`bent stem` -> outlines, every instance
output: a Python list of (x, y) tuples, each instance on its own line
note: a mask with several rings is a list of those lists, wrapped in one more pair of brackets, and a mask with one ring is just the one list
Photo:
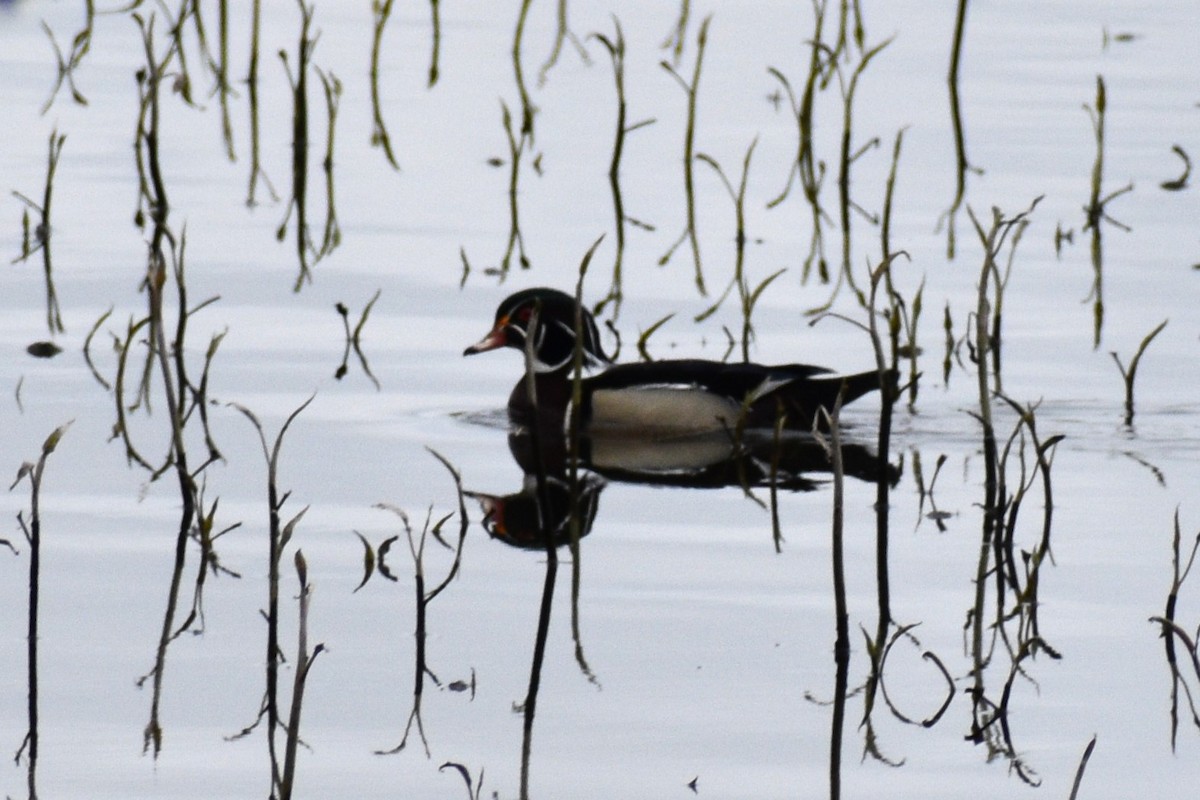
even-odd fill
[(1165, 328), (1169, 321), (1165, 320), (1157, 326), (1143, 339), (1131, 360), (1127, 369), (1118, 354), (1114, 351), (1109, 353), (1116, 363), (1124, 381), (1125, 391), (1125, 411), (1124, 424), (1128, 427), (1132, 426), (1134, 415), (1134, 383), (1139, 363), (1143, 354), (1153, 339)]

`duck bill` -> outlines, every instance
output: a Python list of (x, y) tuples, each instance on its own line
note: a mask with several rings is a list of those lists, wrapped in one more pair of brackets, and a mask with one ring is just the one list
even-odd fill
[(508, 340), (503, 327), (498, 326), (481, 340), (475, 344), (468, 347), (464, 350), (463, 355), (467, 356), (496, 349), (505, 346)]

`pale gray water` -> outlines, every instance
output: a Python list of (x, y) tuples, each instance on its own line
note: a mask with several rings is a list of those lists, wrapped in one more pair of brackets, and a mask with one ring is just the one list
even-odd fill
[[(208, 576), (203, 634), (175, 640), (163, 675), (160, 755), (141, 753), (152, 694), (134, 683), (153, 666), (171, 575), (180, 498), (172, 473), (151, 484), (113, 440), (114, 399), (88, 372), (81, 345), (100, 314), (114, 309), (91, 343), (97, 369), (111, 382), (118, 366), (111, 342), (145, 312), (146, 233), (132, 226), (138, 190), (133, 150), (142, 41), (128, 12), (101, 15), (76, 77), (86, 108), (63, 91), (42, 116), (56, 70), (43, 19), (64, 49), (84, 22), (78, 4), (22, 2), (0, 10), (0, 105), (8, 119), (0, 160), (3, 187), (41, 201), (50, 131), (67, 134), (53, 189), (53, 270), (66, 328), (52, 361), (25, 355), (27, 344), (48, 338), (40, 254), (0, 274), (1, 469), (13, 476), (57, 426), (75, 420), (47, 464), (43, 486), (38, 789), (43, 797), (260, 797), (270, 790), (265, 729), (225, 742), (254, 719), (265, 687), (266, 471), (254, 429), (228, 402), (254, 410), (272, 438), (289, 413), (316, 392), (282, 445), (279, 486), (292, 492), (284, 517), (309, 507), (282, 559), (281, 695), (286, 713), (295, 647), (295, 547), (303, 548), (314, 587), (308, 641), (327, 645), (309, 673), (296, 778), (296, 797), (461, 797), (464, 787), (445, 761), (483, 775), (481, 797), (519, 797), (523, 718), (546, 557), (488, 540), (474, 503), (459, 576), (428, 608), (427, 677), (421, 710), (429, 757), (414, 729), (404, 752), (375, 755), (400, 743), (412, 704), (414, 603), (411, 559), (403, 537), (386, 557), (397, 583), (376, 574), (359, 592), (363, 555), (355, 529), (376, 546), (402, 530), (380, 501), (405, 508), (416, 526), (457, 510), (453, 481), (427, 446), (454, 462), (468, 490), (501, 494), (521, 488), (498, 412), (521, 368), (515, 352), (461, 359), (509, 291), (541, 283), (571, 289), (582, 253), (604, 233), (584, 289), (593, 302), (608, 291), (616, 244), (608, 170), (616, 114), (611, 62), (592, 32), (613, 36), (613, 13), (625, 31), (629, 126), (620, 176), (625, 213), (656, 228), (626, 227), (619, 327), (627, 360), (641, 331), (677, 311), (649, 342), (652, 354), (720, 357), (741, 324), (734, 295), (704, 324), (690, 322), (726, 284), (733, 269), (734, 207), (712, 168), (696, 163), (697, 226), (710, 298), (697, 296), (688, 244), (655, 266), (683, 229), (684, 91), (659, 64), (677, 4), (569, 4), (570, 21), (592, 60), (587, 67), (569, 43), (541, 87), (536, 75), (554, 40), (554, 3), (533, 3), (524, 36), (526, 81), (539, 113), (520, 175), (520, 223), (530, 270), (490, 276), (509, 244), (508, 169), (500, 100), (521, 118), (510, 53), (519, 4), (443, 4), (439, 83), (428, 90), (429, 6), (398, 3), (384, 35), (381, 99), (401, 172), (370, 146), (369, 5), (317, 3), (315, 63), (343, 81), (336, 136), (336, 205), (343, 241), (296, 295), (295, 222), (275, 241), (285, 210), (259, 185), (260, 206), (248, 210), (247, 9), (231, 3), (232, 120), (237, 163), (225, 159), (218, 103), (193, 38), (187, 41), (198, 111), (164, 89), (162, 159), (174, 233), (186, 227), (189, 304), (221, 296), (190, 319), (187, 353), (196, 379), (211, 335), (226, 332), (210, 372), (211, 431), (225, 459), (206, 469), (205, 503), (220, 498), (216, 527), (244, 523), (218, 542), (221, 563), (243, 577)], [(1171, 678), (1156, 624), (1170, 590), (1172, 517), (1178, 508), (1186, 554), (1200, 524), (1194, 489), (1200, 479), (1196, 191), (1160, 189), (1198, 149), (1198, 9), (1189, 3), (1076, 3), (973, 4), (959, 85), (971, 164), (952, 262), (939, 219), (954, 197), (954, 153), (945, 80), (954, 10), (916, 2), (863, 3), (868, 45), (896, 37), (861, 74), (853, 112), (854, 146), (881, 139), (854, 164), (852, 198), (878, 214), (897, 130), (906, 127), (894, 198), (891, 245), (910, 254), (893, 273), (906, 298), (925, 279), (920, 393), (915, 414), (898, 408), (891, 452), (906, 468), (891, 496), (891, 616), (920, 640), (897, 642), (885, 669), (887, 696), (911, 720), (934, 716), (947, 690), (929, 650), (956, 680), (953, 702), (932, 728), (902, 723), (878, 697), (870, 720), (881, 760), (864, 753), (864, 692), (876, 619), (874, 486), (846, 483), (846, 555), (851, 654), (840, 776), (844, 797), (1068, 797), (1084, 746), (1097, 736), (1078, 797), (1191, 797), (1200, 775), (1200, 732), (1181, 692), (1175, 752), (1171, 748)], [(571, 628), (570, 565), (563, 556), (533, 729), (530, 797), (693, 797), (771, 797), (829, 795), (835, 633), (828, 488), (780, 495), (781, 553), (772, 544), (770, 515), (735, 487), (702, 491), (610, 482), (582, 550), (579, 629), (594, 683), (576, 665)], [(946, 387), (941, 378), (945, 305), (960, 337), (973, 309), (982, 251), (965, 211), (1018, 213), (1043, 194), (1016, 253), (1004, 306), (1004, 391), (1021, 403), (1036, 402), (1039, 436), (1065, 435), (1053, 458), (1053, 562), (1040, 571), (1039, 634), (1062, 657), (1025, 660), (1008, 702), (1010, 737), (1031, 789), (1006, 756), (970, 742), (972, 662), (964, 633), (979, 555), (984, 472), (974, 373), (956, 364)], [(774, 210), (796, 149), (794, 117), (771, 104), (773, 66), (801, 90), (813, 28), (808, 3), (695, 3), (678, 72), (690, 81), (699, 21), (713, 13), (698, 99), (696, 150), (718, 160), (736, 188), (747, 147), (758, 137), (746, 191), (747, 271), (752, 284), (785, 267), (756, 307), (755, 361), (809, 361), (855, 372), (873, 365), (868, 339), (836, 318), (810, 327), (802, 312), (826, 301), (832, 286), (799, 279), (812, 228), (799, 186)], [(16, 753), (25, 731), (28, 549), (13, 517), (30, 502), (28, 481), (0, 498), (17, 556), (0, 547), (0, 742)], [(264, 3), (259, 114), (263, 166), (280, 195), (290, 192), (291, 99), (277, 50), (295, 51), (300, 16), (293, 2)], [(1096, 147), (1085, 105), (1095, 106), (1098, 73), (1108, 86), (1103, 195), (1133, 183), (1107, 210), (1132, 230), (1104, 226), (1104, 326), (1093, 347), (1092, 266), (1083, 223)], [(816, 156), (825, 162), (826, 254), (835, 270), (841, 258), (835, 180), (842, 97), (835, 79), (817, 99)], [(316, 73), (310, 73), (309, 221), (318, 240), (324, 220), (325, 107)], [(332, 379), (342, 355), (341, 301), (354, 321), (380, 289), (361, 341), (379, 391), (351, 355), (346, 378)], [(152, 415), (130, 415), (137, 443), (158, 460), (170, 442), (165, 400), (156, 374)], [(1143, 336), (1167, 318), (1139, 365), (1135, 427), (1122, 425), (1123, 386), (1109, 350), (1128, 363)], [(911, 461), (919, 452), (927, 485), (939, 454), (947, 456), (934, 494), (946, 531), (923, 517)], [(879, 258), (878, 229), (853, 215), (852, 263), (859, 281)], [(20, 255), (22, 202), (5, 192), (0, 253)], [(1043, 501), (1035, 486), (1018, 519), (1018, 551), (1038, 544)], [(854, 442), (873, 442), (877, 403), (867, 399), (846, 410)], [(1011, 663), (999, 642), (984, 677), (988, 699), (998, 703)], [(1182, 587), (1176, 617), (1186, 631), (1200, 623), (1194, 574)], [(5, 796), (26, 795), (26, 760), (0, 771)], [(426, 580), (440, 583), (451, 556), (431, 541)], [(191, 547), (180, 604), (189, 607), (199, 551)], [(863, 312), (844, 288), (833, 310), (861, 321)], [(1193, 694), (1200, 684), (1179, 644), (1181, 675)], [(190, 428), (191, 466), (202, 463), (203, 439)], [(204, 4), (206, 31), (216, 40), (215, 4)], [(156, 51), (167, 47), (161, 8), (156, 14)], [(997, 411), (1002, 444), (1015, 418)], [(1056, 226), (1074, 238), (1055, 255)], [(461, 249), (473, 267), (463, 289)]]

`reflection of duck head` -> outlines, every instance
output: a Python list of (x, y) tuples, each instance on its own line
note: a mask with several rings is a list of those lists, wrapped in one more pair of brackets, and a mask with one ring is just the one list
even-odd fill
[[(544, 516), (546, 527), (556, 547), (569, 543), (571, 539), (570, 519), (571, 515), (570, 487), (567, 481), (549, 477), (546, 482), (548, 512), (543, 515), (538, 499), (536, 480), (528, 475), (523, 488), (519, 493), (501, 496), (472, 492), (466, 494), (479, 502), (484, 513), (483, 525), (490, 535), (508, 545), (522, 549), (543, 550), (546, 544), (541, 523)], [(599, 495), (605, 483), (600, 477), (580, 472), (578, 484), (579, 538), (590, 533), (597, 511)]]
[(877, 371), (839, 377), (822, 367), (799, 364), (773, 366), (688, 359), (614, 365), (604, 352), (593, 316), (562, 291), (546, 288), (521, 290), (505, 299), (497, 310), (492, 330), (479, 342), (464, 350), (464, 356), (508, 346), (524, 351), (531, 336), (536, 404), (530, 395), (527, 380), (520, 380), (510, 395), (508, 407), (514, 421), (561, 429), (571, 400), (571, 374), (577, 345), (585, 366), (607, 368), (581, 381), (580, 423), (584, 431), (603, 430), (654, 436), (673, 436), (741, 428), (772, 428), (781, 413), (790, 428), (810, 429), (820, 407), (832, 408), (840, 391), (845, 404), (881, 386)]

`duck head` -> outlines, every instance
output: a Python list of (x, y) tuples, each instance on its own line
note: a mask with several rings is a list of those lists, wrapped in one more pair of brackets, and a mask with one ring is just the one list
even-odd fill
[(534, 370), (540, 374), (570, 369), (576, 345), (576, 313), (581, 312), (581, 346), (584, 366), (599, 366), (611, 364), (611, 360), (604, 352), (594, 319), (586, 308), (580, 308), (572, 296), (552, 288), (531, 288), (512, 294), (499, 305), (491, 331), (480, 341), (464, 350), (464, 356), (508, 346), (524, 353), (532, 324)]

